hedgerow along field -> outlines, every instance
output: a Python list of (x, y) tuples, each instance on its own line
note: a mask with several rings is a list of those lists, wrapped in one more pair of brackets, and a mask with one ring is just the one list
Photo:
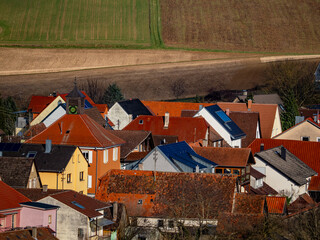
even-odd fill
[(320, 0), (262, 0), (256, 1), (244, 0), (160, 0), (162, 27), (162, 37), (166, 47), (185, 48), (229, 50), (245, 51), (295, 53), (320, 53), (320, 30), (319, 26), (320, 8)]
[(54, 46), (82, 46), (86, 47), (95, 46), (118, 46), (122, 47), (133, 46), (137, 48), (158, 46), (162, 43), (160, 33), (160, 17), (159, 0), (49, 0), (0, 0), (0, 44), (5, 45), (17, 45)]

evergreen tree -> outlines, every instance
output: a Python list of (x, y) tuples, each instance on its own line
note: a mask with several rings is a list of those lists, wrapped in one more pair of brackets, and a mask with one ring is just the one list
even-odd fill
[(116, 83), (112, 83), (114, 84), (109, 84), (108, 88), (105, 91), (103, 98), (103, 103), (107, 104), (109, 108), (113, 106), (113, 104), (119, 101), (124, 100), (124, 97), (122, 93), (120, 88), (118, 87)]
[(2, 129), (7, 135), (11, 135), (14, 133), (16, 117), (13, 113), (13, 112), (17, 111), (17, 108), (15, 103), (12, 97), (7, 97), (9, 98), (4, 99), (0, 97), (0, 129)]

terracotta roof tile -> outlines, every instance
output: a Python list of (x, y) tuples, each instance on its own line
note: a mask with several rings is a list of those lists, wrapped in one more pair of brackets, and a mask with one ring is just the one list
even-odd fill
[(0, 200), (1, 198), (0, 205), (0, 210), (10, 209), (14, 208), (18, 208), (20, 207), (19, 203), (25, 202), (29, 202), (31, 200), (30, 199), (26, 197), (2, 181), (0, 181)]
[(98, 109), (100, 113), (107, 113), (108, 109), (108, 105), (106, 104), (95, 104), (94, 106), (98, 108), (96, 109)]
[[(2, 232), (0, 234), (0, 240), (16, 240), (20, 239), (29, 240), (33, 240), (35, 239), (32, 235), (32, 229), (30, 228), (28, 229), (17, 230)], [(56, 238), (52, 233), (54, 232), (48, 227), (38, 227), (37, 230), (37, 235), (36, 239), (38, 240), (58, 240), (58, 238)]]
[[(71, 191), (67, 191), (54, 194), (53, 194), (49, 196), (63, 203), (87, 216), (91, 218), (99, 216), (103, 216), (103, 214), (99, 213), (98, 210), (101, 209), (106, 208), (111, 206), (111, 204), (109, 203), (103, 202), (88, 196), (78, 193), (74, 191), (70, 190)], [(82, 206), (82, 208), (74, 204), (74, 201)]]
[(132, 162), (140, 160), (144, 158), (149, 152), (149, 151), (145, 152), (132, 152), (126, 157), (125, 162)]
[(52, 144), (61, 145), (71, 145), (87, 147), (109, 147), (123, 144), (125, 142), (123, 140), (113, 135), (111, 130), (104, 129), (103, 127), (93, 120), (88, 116), (84, 114), (66, 114), (39, 134), (32, 138), (26, 141), (26, 143), (45, 143), (46, 139), (52, 139)]
[(149, 131), (143, 131), (123, 130), (114, 130), (112, 133), (116, 136), (124, 140), (125, 142), (122, 146), (120, 152), (121, 159), (123, 159), (127, 157), (136, 147), (142, 143), (150, 136), (151, 139), (151, 132)]
[[(252, 103), (251, 112), (257, 112), (259, 113), (260, 121), (261, 134), (263, 138), (271, 138), (274, 121), (278, 107), (278, 105), (272, 104), (260, 104)], [(231, 111), (236, 111), (238, 112), (243, 111), (247, 112), (248, 110), (246, 103), (235, 103), (221, 102), (216, 103), (219, 105), (221, 109), (225, 110), (228, 109)]]
[(246, 193), (237, 193), (235, 197), (235, 201), (234, 212), (236, 214), (253, 214), (262, 215), (264, 214), (265, 206), (265, 196), (259, 195), (250, 195)]
[(286, 197), (272, 196), (267, 196), (266, 198), (268, 207), (268, 211), (269, 213), (278, 214), (285, 214), (286, 212)]
[(158, 146), (164, 144), (169, 144), (178, 142), (178, 138), (177, 136), (163, 135), (152, 135), (153, 140), (154, 144), (154, 146)]
[(246, 147), (256, 138), (257, 127), (259, 119), (259, 113), (255, 112), (230, 112), (229, 116), (237, 125), (246, 135), (246, 136), (241, 142), (241, 147), (245, 148)]
[(289, 214), (296, 213), (302, 210), (307, 208), (316, 206), (317, 204), (307, 193), (303, 193), (305, 194), (300, 195), (297, 199), (288, 206), (288, 210)]
[(53, 194), (66, 191), (70, 191), (69, 190), (53, 189), (47, 189), (46, 193), (45, 191), (44, 193), (43, 189), (27, 188), (21, 189), (23, 188), (16, 188), (16, 191), (20, 192), (22, 194), (33, 201), (37, 201), (50, 195)]
[(253, 164), (255, 163), (252, 153), (251, 155), (251, 150), (246, 148), (232, 148), (210, 147), (193, 147), (194, 151), (201, 156), (208, 159), (213, 162), (219, 165), (219, 166), (240, 167), (245, 167), (249, 164)]
[[(211, 207), (208, 211), (208, 217), (212, 218), (216, 217), (218, 212), (231, 212), (234, 191), (236, 182), (236, 178), (231, 176), (224, 176), (216, 174), (194, 173), (182, 173), (164, 172), (142, 171), (120, 170), (113, 170), (109, 171), (101, 178), (96, 198), (105, 201), (117, 201), (125, 204), (128, 211), (128, 216), (141, 216), (150, 217), (163, 216), (170, 217), (174, 210), (179, 217), (194, 218), (199, 214), (193, 209), (197, 208), (197, 202), (196, 198), (200, 195), (205, 197)], [(184, 212), (182, 206), (187, 206)]]
[(141, 101), (154, 115), (159, 116), (164, 116), (167, 111), (172, 117), (180, 117), (182, 113), (183, 110), (199, 110), (201, 106), (204, 107), (210, 106), (215, 104), (209, 103), (200, 103), (180, 102), (175, 102), (155, 101)]
[(39, 113), (51, 103), (56, 97), (50, 96), (36, 96), (34, 94), (31, 98), (28, 108), (28, 111), (30, 111), (34, 113)]
[(160, 116), (139, 116), (135, 119), (124, 128), (124, 130), (138, 130), (151, 131), (153, 135), (163, 135), (178, 136), (178, 141), (194, 142), (206, 138), (206, 134), (208, 129), (208, 125), (203, 118), (194, 118), (172, 117), (169, 118), (169, 124), (167, 128), (164, 128), (164, 117)]
[(38, 124), (31, 126), (23, 135), (25, 139), (27, 139), (38, 134), (43, 131), (43, 130), (47, 128), (46, 127), (44, 123), (38, 123)]

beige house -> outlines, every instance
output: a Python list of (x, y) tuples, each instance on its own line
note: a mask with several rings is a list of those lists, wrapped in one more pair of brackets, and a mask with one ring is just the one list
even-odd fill
[(305, 141), (310, 141), (319, 142), (320, 140), (320, 126), (314, 122), (311, 118), (309, 118), (304, 121), (301, 122), (281, 133), (274, 137), (274, 139), (298, 140)]

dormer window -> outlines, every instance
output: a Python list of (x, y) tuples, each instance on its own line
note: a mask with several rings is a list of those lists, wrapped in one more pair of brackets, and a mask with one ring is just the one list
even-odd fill
[(139, 120), (139, 124), (143, 124), (143, 120)]
[(300, 140), (305, 141), (309, 141), (309, 137), (305, 136), (304, 136), (300, 138), (302, 139)]
[(26, 157), (29, 158), (34, 158), (36, 156), (37, 152), (35, 151), (30, 151), (28, 152)]

